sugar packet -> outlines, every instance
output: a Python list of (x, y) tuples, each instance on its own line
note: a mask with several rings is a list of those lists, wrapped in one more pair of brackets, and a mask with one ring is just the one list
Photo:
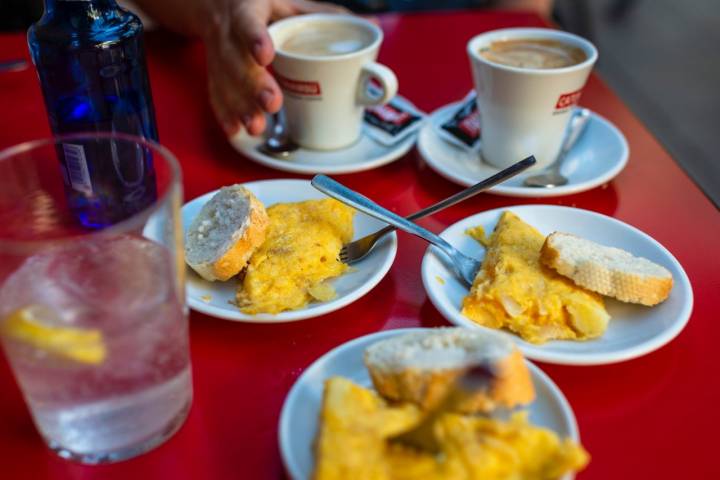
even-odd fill
[(392, 146), (404, 140), (422, 127), (426, 114), (419, 110), (408, 100), (397, 94), (388, 104), (366, 108), (364, 115), (364, 130), (369, 136), (385, 146)]
[(436, 127), (437, 134), (445, 140), (461, 148), (469, 150), (478, 150), (480, 146), (480, 113), (477, 107), (476, 94), (472, 89), (463, 99), (451, 117)]

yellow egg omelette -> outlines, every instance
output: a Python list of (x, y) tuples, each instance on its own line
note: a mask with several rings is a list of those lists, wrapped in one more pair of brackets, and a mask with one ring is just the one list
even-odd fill
[(513, 413), (508, 420), (479, 416), (444, 413), (435, 421), (434, 430), (441, 452), (437, 454), (407, 446), (391, 438), (413, 428), (424, 416), (417, 406), (408, 403), (390, 404), (373, 391), (362, 387), (342, 377), (332, 377), (326, 380), (320, 417), (321, 425), (315, 445), (315, 465), (312, 480), (344, 480), (348, 479), (383, 480), (557, 480), (567, 473), (582, 470), (589, 461), (589, 456), (582, 446), (568, 438), (561, 438), (553, 431), (530, 424), (526, 411)]
[(462, 313), (475, 322), (486, 327), (510, 330), (531, 343), (542, 343), (554, 339), (565, 339), (580, 340), (595, 338), (603, 334), (610, 318), (599, 295), (577, 286), (573, 282), (541, 264), (540, 253), (545, 237), (510, 211), (504, 211), (490, 239), (486, 239), (481, 228), (470, 229), (467, 233), (487, 247), (486, 255), (469, 293), (463, 300)]
[(244, 277), (241, 281), (237, 293), (238, 306), (246, 314), (274, 313), (302, 308), (312, 301), (329, 301), (337, 294), (327, 281), (344, 273), (349, 267), (341, 262), (338, 257), (341, 246), (353, 238), (353, 209), (333, 199), (323, 199), (292, 203), (281, 203), (270, 206), (267, 210), (269, 221), (265, 242), (252, 254)]

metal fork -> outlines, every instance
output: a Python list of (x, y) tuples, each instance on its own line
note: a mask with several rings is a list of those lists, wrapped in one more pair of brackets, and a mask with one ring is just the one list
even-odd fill
[[(535, 156), (530, 156), (468, 188), (404, 218), (408, 220), (415, 220), (432, 214), (442, 210), (474, 196), (520, 173), (536, 163)], [(340, 251), (339, 258), (343, 263), (352, 264), (365, 257), (382, 237), (395, 230), (395, 226), (387, 226), (377, 231), (344, 245)]]
[(482, 264), (478, 261), (463, 254), (443, 239), (422, 227), (382, 207), (366, 197), (352, 190), (324, 175), (316, 175), (311, 182), (314, 187), (331, 197), (353, 207), (358, 210), (423, 239), (434, 245), (447, 256), (451, 262), (451, 266), (459, 278), (463, 280), (468, 286), (472, 285), (476, 273)]

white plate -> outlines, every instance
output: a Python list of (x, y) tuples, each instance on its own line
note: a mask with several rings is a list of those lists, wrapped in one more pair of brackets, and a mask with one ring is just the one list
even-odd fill
[[(662, 265), (673, 274), (674, 286), (668, 299), (655, 307), (628, 304), (605, 298), (606, 308), (611, 316), (607, 331), (599, 338), (587, 341), (551, 341), (541, 345), (530, 344), (512, 335), (520, 349), (528, 358), (552, 363), (574, 365), (592, 365), (618, 362), (642, 356), (659, 348), (671, 341), (685, 326), (692, 310), (693, 294), (689, 280), (681, 265), (670, 252), (648, 235), (633, 227), (613, 218), (590, 211), (567, 207), (540, 205), (529, 205), (491, 210), (467, 218), (448, 227), (441, 236), (464, 253), (479, 259), (484, 257), (484, 248), (464, 232), (469, 227), (481, 225), (489, 235), (504, 210), (510, 210), (545, 235), (558, 231), (572, 233), (608, 246), (618, 247)], [(422, 276), (424, 287), (432, 302), (447, 320), (456, 325), (474, 328), (482, 328), (460, 313), (461, 303), (468, 290), (439, 259), (432, 246), (425, 254), (422, 264)], [(437, 278), (444, 279), (444, 286)]]
[[(384, 331), (357, 338), (330, 351), (314, 362), (298, 379), (291, 389), (282, 408), (279, 425), (279, 444), (282, 457), (288, 475), (294, 480), (305, 480), (310, 478), (314, 463), (312, 446), (318, 427), (318, 419), (321, 406), (324, 381), (331, 376), (343, 376), (365, 387), (371, 387), (371, 381), (363, 362), (363, 352), (370, 345), (382, 339), (405, 333), (424, 330), (418, 328)], [(563, 394), (547, 375), (528, 361), (529, 368), (536, 392), (536, 399), (528, 408), (532, 423), (552, 430), (562, 437), (568, 437), (579, 443), (579, 435), (576, 421), (572, 409)], [(570, 480), (573, 476), (567, 475), (563, 480)]]
[[(191, 308), (202, 313), (220, 318), (245, 322), (270, 323), (302, 320), (330, 313), (351, 303), (363, 296), (379, 283), (391, 267), (397, 251), (397, 237), (394, 232), (385, 236), (365, 259), (353, 265), (353, 270), (331, 281), (337, 293), (337, 297), (333, 301), (313, 303), (302, 309), (272, 314), (246, 315), (229, 301), (234, 301), (237, 283), (234, 278), (224, 282), (207, 282), (187, 266), (187, 290), (188, 303)], [(267, 207), (279, 202), (294, 202), (306, 200), (328, 198), (312, 187), (309, 181), (283, 179), (247, 183), (243, 184)], [(385, 224), (358, 211), (354, 218), (354, 235), (358, 238), (382, 228)], [(218, 191), (212, 191), (189, 202), (182, 209), (183, 224), (185, 232), (203, 205)]]
[(265, 140), (261, 137), (252, 137), (243, 130), (229, 140), (235, 149), (257, 163), (276, 169), (293, 173), (310, 174), (322, 173), (329, 174), (344, 174), (368, 170), (388, 164), (401, 157), (411, 149), (417, 139), (417, 134), (412, 135), (400, 142), (390, 147), (380, 144), (363, 132), (359, 140), (350, 146), (342, 149), (328, 151), (312, 150), (301, 148), (294, 152), (286, 159), (282, 159), (271, 156), (259, 151), (257, 147)]
[[(621, 132), (607, 120), (593, 112), (586, 130), (566, 158), (561, 171), (570, 180), (567, 185), (550, 189), (526, 187), (521, 184), (527, 176), (537, 173), (536, 169), (516, 176), (500, 185), (491, 188), (488, 192), (500, 195), (520, 197), (550, 197), (574, 194), (594, 188), (609, 181), (620, 173), (627, 163), (629, 151), (627, 141)], [(477, 153), (466, 150), (449, 143), (439, 136), (436, 129), (454, 113), (460, 103), (453, 103), (434, 111), (420, 132), (417, 146), (418, 150), (430, 167), (444, 178), (464, 186), (470, 186), (500, 170), (481, 161)]]

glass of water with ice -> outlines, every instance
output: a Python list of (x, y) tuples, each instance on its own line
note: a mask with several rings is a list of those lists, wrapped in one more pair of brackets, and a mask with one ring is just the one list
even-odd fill
[[(154, 142), (114, 132), (70, 135), (24, 143), (0, 152), (0, 337), (7, 358), (29, 406), (36, 427), (51, 449), (61, 456), (85, 463), (113, 462), (138, 455), (162, 443), (181, 427), (190, 407), (192, 395), (187, 316), (184, 295), (184, 267), (181, 223), (179, 210), (182, 199), (180, 168), (171, 152)], [(105, 228), (90, 230), (78, 215), (77, 189), (86, 203), (82, 212), (133, 201), (118, 195), (117, 182), (126, 182), (138, 165), (153, 166), (151, 182), (145, 178), (141, 188), (152, 188), (151, 199)], [(81, 151), (94, 153), (93, 163), (82, 164), (75, 154), (73, 169), (62, 157), (66, 151)]]

